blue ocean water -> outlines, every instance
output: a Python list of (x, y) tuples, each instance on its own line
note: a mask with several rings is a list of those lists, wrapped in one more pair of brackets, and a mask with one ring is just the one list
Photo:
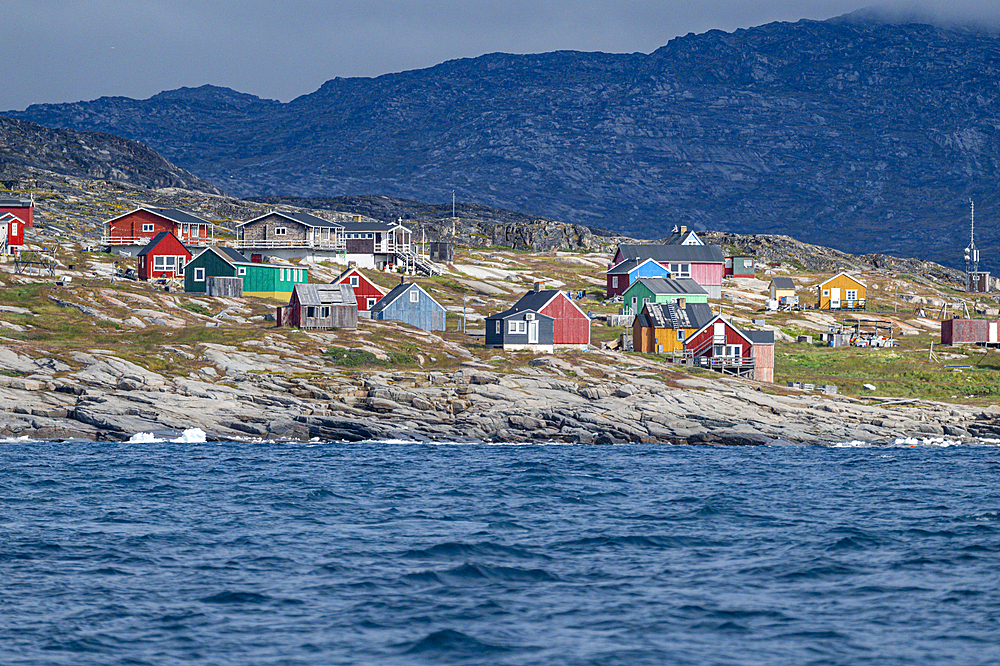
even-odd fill
[(700, 664), (1000, 664), (1000, 447), (904, 448), (430, 445), (409, 443), (48, 443), (0, 442), (0, 664)]

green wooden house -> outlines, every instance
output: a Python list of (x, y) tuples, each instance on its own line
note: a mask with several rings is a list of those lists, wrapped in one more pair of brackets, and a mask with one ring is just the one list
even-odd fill
[(205, 293), (208, 277), (238, 277), (242, 279), (244, 296), (273, 299), (287, 302), (293, 290), (295, 284), (307, 283), (308, 277), (306, 268), (289, 264), (254, 263), (235, 250), (226, 247), (210, 246), (195, 257), (185, 266), (185, 292)]
[(623, 303), (627, 314), (637, 314), (642, 311), (644, 303), (665, 303), (674, 302), (684, 299), (687, 304), (700, 303), (707, 303), (709, 296), (706, 290), (699, 285), (695, 280), (688, 278), (675, 279), (667, 278), (639, 278), (623, 294)]

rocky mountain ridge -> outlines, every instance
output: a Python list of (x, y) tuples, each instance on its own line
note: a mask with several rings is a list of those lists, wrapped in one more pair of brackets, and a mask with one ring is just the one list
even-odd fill
[(985, 269), (993, 268), (1000, 250), (1000, 232), (988, 221), (1000, 214), (993, 184), (997, 177), (1000, 101), (995, 88), (1000, 40), (991, 32), (853, 15), (834, 20), (775, 23), (732, 33), (717, 31), (680, 37), (649, 55), (560, 52), (532, 55), (492, 54), (369, 79), (332, 79), (315, 92), (284, 104), (214, 87), (169, 91), (145, 100), (106, 98), (72, 104), (34, 106), (9, 114), (51, 126), (105, 131), (145, 142), (176, 163), (238, 196), (287, 194), (309, 196), (372, 193), (434, 202), (459, 198), (570, 223), (609, 228), (632, 236), (660, 237), (674, 224), (741, 233), (784, 234), (847, 251), (923, 256), (958, 268), (967, 237), (969, 197), (977, 200)]

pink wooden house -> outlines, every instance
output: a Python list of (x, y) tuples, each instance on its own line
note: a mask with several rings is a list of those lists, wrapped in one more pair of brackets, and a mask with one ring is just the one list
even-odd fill
[(720, 298), (725, 269), (725, 256), (721, 248), (711, 245), (651, 244), (628, 245), (623, 243), (618, 248), (611, 263), (614, 268), (626, 261), (633, 260), (641, 262), (651, 258), (670, 272), (670, 277), (675, 279), (684, 278), (694, 279), (714, 300)]

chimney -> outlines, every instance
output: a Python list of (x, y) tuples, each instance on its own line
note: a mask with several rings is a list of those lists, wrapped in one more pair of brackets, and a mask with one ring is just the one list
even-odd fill
[(679, 308), (686, 308), (686, 298), (678, 298), (677, 303)]
[(683, 234), (687, 232), (687, 227), (685, 226), (681, 226), (680, 229), (680, 233)]
[(539, 292), (542, 290), (543, 286), (543, 282), (539, 281), (535, 281), (533, 287), (535, 292)]
[(404, 273), (400, 278), (400, 284), (405, 284), (406, 282), (406, 277)]

